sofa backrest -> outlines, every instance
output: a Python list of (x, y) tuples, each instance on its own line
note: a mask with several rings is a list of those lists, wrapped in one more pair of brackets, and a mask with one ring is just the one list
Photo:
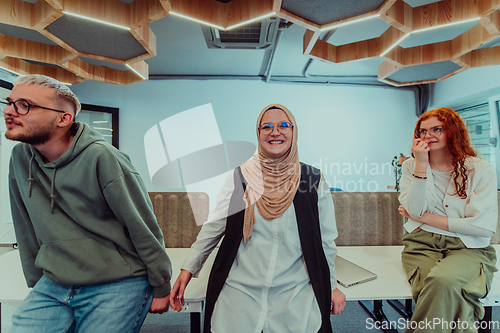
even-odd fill
[[(335, 213), (338, 233), (340, 233), (335, 243), (340, 246), (393, 245), (401, 245), (404, 232), (404, 219), (398, 212), (399, 201), (398, 200), (399, 192), (332, 192), (335, 208)], [(206, 221), (209, 210), (209, 199), (207, 194), (203, 193), (167, 192), (149, 192), (150, 196), (159, 225), (163, 232), (166, 247), (175, 248), (188, 248), (194, 242), (201, 227), (196, 224), (196, 220), (201, 221)], [(493, 234), (491, 241), (494, 245), (500, 243), (500, 215), (498, 216), (497, 232)], [(500, 206), (500, 191), (497, 199)]]
[(196, 192), (148, 192), (153, 204), (154, 211), (159, 225), (163, 233), (165, 242), (165, 247), (170, 248), (189, 248), (196, 239), (201, 227), (196, 224), (196, 220), (201, 221), (206, 221), (208, 216), (209, 208), (209, 198), (206, 193)]
[(402, 245), (401, 239), (403, 235), (403, 229), (404, 219), (398, 212), (399, 201), (398, 200), (399, 192), (332, 192), (332, 196), (334, 201), (337, 228), (339, 235), (336, 241), (338, 246), (395, 245)]

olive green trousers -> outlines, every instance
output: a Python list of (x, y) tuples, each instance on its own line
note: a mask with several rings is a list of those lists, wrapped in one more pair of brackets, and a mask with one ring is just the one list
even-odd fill
[(479, 299), (485, 297), (490, 289), (493, 277), (493, 273), (497, 271), (495, 250), (491, 245), (485, 248), (467, 248), (459, 238), (431, 233), (418, 228), (412, 232), (404, 235), (403, 240), (402, 264), (407, 274), (408, 281), (411, 285), (413, 298), (416, 304), (413, 316), (406, 326), (406, 332), (430, 332), (434, 333), (447, 332), (478, 332), (474, 325), (474, 315), (481, 320), (484, 316), (484, 309)]

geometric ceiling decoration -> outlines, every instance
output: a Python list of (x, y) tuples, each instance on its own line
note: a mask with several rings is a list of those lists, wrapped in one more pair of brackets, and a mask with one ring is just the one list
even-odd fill
[(376, 10), (383, 4), (385, 0), (355, 0), (356, 5), (352, 6), (353, 0), (339, 0), (337, 1), (327, 0), (305, 1), (299, 0), (282, 0), (281, 9), (305, 19), (316, 24), (321, 25), (361, 15)]
[[(303, 37), (303, 54), (312, 58), (335, 64), (370, 58), (378, 58), (383, 60), (378, 69), (378, 80), (394, 86), (402, 86), (436, 82), (473, 67), (495, 65), (500, 64), (500, 36), (500, 0), (407, 0), (357, 1), (355, 6), (347, 6), (347, 0), (328, 0), (315, 1), (313, 6), (307, 1), (308, 10), (300, 9), (307, 4), (298, 0), (275, 0), (273, 8), (277, 16), (290, 21), (307, 29)], [(329, 43), (336, 39), (323, 40), (319, 36), (326, 30), (341, 29), (350, 25), (361, 24), (369, 20), (382, 20), (391, 26), (380, 35), (342, 45)], [(354, 16), (347, 13), (356, 9)], [(342, 4), (354, 9), (341, 8)], [(480, 48), (486, 45), (491, 47)], [(336, 11), (331, 10), (336, 7)]]
[(134, 37), (129, 30), (97, 23), (90, 20), (68, 15), (63, 15), (45, 28), (50, 33), (59, 39), (65, 41), (66, 44), (80, 53), (92, 55), (98, 55), (107, 58), (112, 58), (127, 61), (148, 53), (145, 49)]
[(53, 45), (58, 45), (56, 43), (46, 37), (35, 30), (25, 28), (6, 24), (0, 23), (0, 33), (4, 35), (23, 39), (43, 43)]
[(113, 68), (118, 70), (127, 71), (130, 69), (125, 65), (110, 62), (84, 57), (80, 57), (78, 58), (89, 64), (95, 65), (98, 66)]
[(37, 62), (39, 61), (28, 60), (24, 59), (23, 61), (25, 61), (29, 63), (37, 65), (46, 66), (57, 68), (61, 68), (61, 67), (55, 64), (47, 63)]
[(156, 37), (147, 24), (166, 16), (170, 8), (167, 0), (138, 0), (125, 2), (117, 0), (87, 0), (83, 1), (43, 0), (34, 1), (12, 0), (0, 2), (0, 68), (18, 74), (41, 74), (50, 76), (68, 84), (73, 84), (87, 80), (93, 80), (118, 84), (131, 84), (148, 79), (148, 65), (144, 60), (156, 56)]
[(413, 33), (398, 45), (403, 48), (409, 48), (422, 45), (431, 44), (437, 43), (453, 39), (466, 32), (479, 23), (476, 19), (474, 21), (448, 26), (443, 27), (439, 29), (439, 34), (437, 34), (435, 29), (428, 30), (417, 33)]
[(442, 0), (404, 0), (406, 3), (413, 7), (416, 7), (431, 3), (440, 1)]
[(220, 30), (228, 30), (268, 17), (275, 15), (273, 11), (273, 0), (236, 0), (231, 2), (225, 3), (214, 0), (168, 0), (169, 10), (169, 14), (192, 20), (199, 23), (211, 26)]
[(364, 59), (371, 59), (378, 63), (378, 80), (394, 86), (401, 86), (436, 82), (470, 68), (500, 64), (500, 0), (237, 0), (226, 2), (213, 0), (0, 0), (0, 68), (19, 74), (37, 73), (47, 75), (69, 84), (90, 80), (127, 85), (147, 80), (149, 72), (146, 60), (156, 55), (156, 36), (147, 25), (170, 14), (224, 31), (233, 29), (274, 16), (306, 28), (302, 41), (303, 55), (334, 65)]
[(375, 38), (381, 36), (390, 26), (389, 24), (381, 20), (371, 19), (369, 20), (362, 21), (355, 24), (347, 25), (337, 28), (327, 41), (331, 44), (336, 46), (348, 44), (359, 41)]
[(236, 0), (225, 4), (216, 0), (30, 0), (0, 1), (0, 68), (18, 74), (38, 73), (51, 76), (63, 82), (73, 84), (87, 80), (93, 80), (118, 84), (131, 84), (148, 79), (148, 65), (144, 60), (156, 56), (156, 37), (147, 24), (171, 14), (211, 26), (221, 30), (228, 30), (275, 15), (273, 11), (274, 0)]
[(399, 83), (411, 81), (432, 81), (453, 73), (461, 69), (462, 67), (451, 61), (443, 61), (440, 62), (410, 66), (404, 67), (389, 76), (388, 75), (388, 79)]
[(492, 47), (496, 46), (500, 46), (500, 36), (496, 38), (487, 43), (486, 43), (478, 48), (479, 49)]

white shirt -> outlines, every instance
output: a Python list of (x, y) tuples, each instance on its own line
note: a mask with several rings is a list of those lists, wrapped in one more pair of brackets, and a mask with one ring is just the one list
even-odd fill
[[(213, 333), (256, 332), (317, 332), (321, 326), (321, 314), (309, 279), (301, 249), (294, 208), (293, 204), (279, 217), (271, 221), (265, 221), (255, 208), (256, 223), (253, 227), (253, 232), (246, 244), (242, 241), (224, 286), (215, 305), (211, 324)], [(203, 226), (182, 267), (197, 276), (205, 260), (222, 237), (225, 230), (226, 218), (221, 216), (227, 209), (231, 195), (234, 189), (234, 172), (230, 172), (218, 195), (216, 207), (210, 214), (208, 220)], [(318, 189), (318, 208), (323, 247), (330, 268), (331, 286), (332, 290), (337, 288), (334, 263), (337, 250), (334, 241), (338, 234), (336, 228), (333, 201), (328, 186), (322, 176)]]
[(496, 172), (493, 165), (477, 157), (468, 157), (465, 162), (465, 166), (469, 172), (466, 191), (467, 197), (463, 199), (453, 194), (456, 190), (452, 177), (449, 179), (444, 197), (440, 197), (436, 188), (436, 183), (442, 177), (434, 178), (434, 172), (428, 164), (426, 181), (411, 176), (414, 170), (415, 159), (411, 158), (403, 163), (403, 172), (401, 180), (401, 194), (398, 199), (410, 216), (417, 218), (421, 216), (426, 212), (440, 216), (438, 207), (442, 208), (448, 218), (448, 225), (449, 231), (437, 228), (409, 219), (404, 228), (410, 233), (419, 227), (427, 231), (450, 236), (459, 237), (468, 248), (482, 248), (489, 245), (492, 233), (495, 232), (498, 218), (497, 187)]

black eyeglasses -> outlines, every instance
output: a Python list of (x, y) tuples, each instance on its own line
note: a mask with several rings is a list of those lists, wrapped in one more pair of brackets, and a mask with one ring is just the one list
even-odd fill
[(22, 99), (13, 102), (13, 101), (2, 99), (0, 99), (0, 107), (3, 113), (9, 106), (13, 105), (15, 111), (20, 115), (27, 115), (31, 108), (39, 108), (58, 112), (65, 113), (68, 111), (64, 111), (50, 108), (36, 105), (28, 103), (28, 102)]
[[(290, 122), (282, 121), (284, 122), (279, 122), (276, 126), (279, 133), (284, 134), (288, 133), (293, 128), (293, 124)], [(271, 134), (275, 126), (276, 125), (274, 125), (270, 123), (265, 123), (260, 125), (259, 130), (262, 134), (267, 135)]]
[(428, 134), (434, 137), (438, 138), (441, 134), (443, 132), (443, 128), (439, 127), (434, 127), (427, 131), (428, 130), (419, 130), (415, 132), (415, 137), (418, 138), (426, 138), (424, 137)]

